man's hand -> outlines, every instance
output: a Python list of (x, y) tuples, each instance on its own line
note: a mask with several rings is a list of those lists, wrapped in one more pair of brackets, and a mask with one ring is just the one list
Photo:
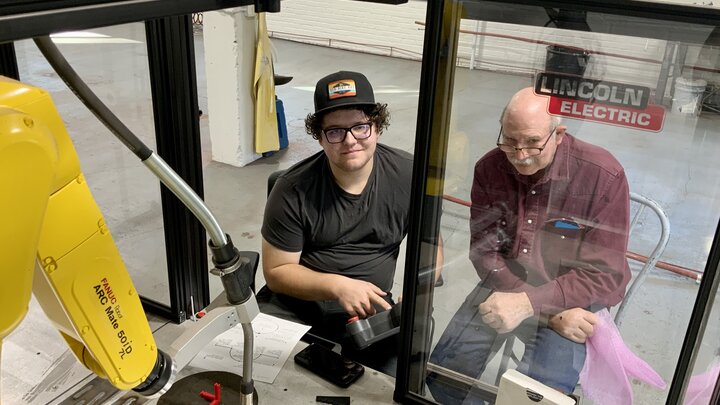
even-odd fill
[(495, 292), (490, 295), (478, 308), (484, 322), (499, 333), (507, 333), (513, 330), (524, 320), (532, 316), (534, 312), (530, 301), (526, 293), (513, 293)]
[(581, 308), (571, 308), (552, 316), (549, 320), (548, 325), (555, 331), (564, 337), (576, 343), (585, 343), (586, 339), (593, 335), (594, 331), (594, 327), (598, 321), (598, 317), (593, 313)]
[(334, 288), (334, 293), (339, 303), (350, 316), (357, 316), (361, 318), (365, 318), (376, 313), (375, 305), (379, 306), (386, 310), (391, 309), (391, 305), (382, 298), (387, 294), (375, 285), (369, 282), (348, 278), (341, 275)]

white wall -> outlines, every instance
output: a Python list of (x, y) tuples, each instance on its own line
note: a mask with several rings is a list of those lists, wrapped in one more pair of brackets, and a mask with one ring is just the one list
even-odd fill
[[(412, 1), (398, 6), (347, 0), (284, 0), (281, 13), (268, 15), (268, 29), (273, 37), (314, 44), (404, 58), (421, 59), (424, 30), (422, 25), (415, 23), (425, 21), (426, 1)], [(662, 61), (667, 41), (614, 35), (579, 32), (469, 20), (462, 20), (460, 29), (489, 35), (460, 34), (458, 53), (458, 66), (468, 67), (472, 58), (473, 47), (475, 43), (475, 68), (522, 73), (532, 73), (544, 69), (546, 44), (531, 41), (543, 41), (580, 47), (595, 51), (657, 61)], [(585, 76), (655, 87), (658, 81), (660, 64), (604, 55), (593, 55), (592, 67)], [(688, 64), (699, 64), (706, 67), (718, 67), (718, 49), (711, 51), (712, 57), (696, 61), (699, 47), (691, 47), (688, 52)], [(528, 42), (515, 39), (498, 37), (503, 35), (522, 38)], [(710, 81), (718, 81), (707, 74), (701, 74)], [(685, 74), (693, 73), (686, 70)]]
[(401, 5), (388, 5), (346, 0), (286, 0), (281, 2), (281, 13), (270, 13), (267, 18), (268, 30), (271, 37), (283, 38), (301, 42), (352, 50), (364, 51), (384, 55), (420, 59), (422, 52), (423, 34), (422, 27), (415, 24), (415, 21), (425, 21), (425, 1), (414, 1)]

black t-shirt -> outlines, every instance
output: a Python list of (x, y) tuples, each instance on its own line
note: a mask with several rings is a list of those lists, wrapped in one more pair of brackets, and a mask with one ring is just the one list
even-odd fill
[(270, 194), (266, 205), (261, 235), (271, 244), (284, 251), (293, 252), (302, 251), (300, 264), (317, 271), (338, 274), (371, 282), (386, 292), (391, 289), (400, 245), (408, 230), (413, 155), (378, 143), (375, 154), (372, 173), (361, 195), (353, 195), (346, 192), (336, 184), (324, 152), (320, 152), (294, 165), (279, 177)]

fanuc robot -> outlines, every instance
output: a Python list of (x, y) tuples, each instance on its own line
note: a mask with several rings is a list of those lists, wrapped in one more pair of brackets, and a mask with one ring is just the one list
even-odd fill
[(137, 292), (128, 274), (110, 233), (84, 179), (74, 147), (50, 96), (46, 91), (0, 76), (0, 213), (2, 220), (0, 227), (0, 309), (0, 351), (3, 338), (19, 325), (27, 311), (31, 292), (80, 362), (97, 375), (103, 377), (120, 390), (133, 390), (144, 396), (159, 396), (173, 383), (176, 371), (185, 366), (199, 350), (214, 337), (238, 323), (242, 324), (245, 337), (243, 377), (239, 389), (242, 403), (253, 403), (252, 362), (253, 334), (250, 322), (259, 311), (250, 287), (259, 258), (256, 252), (239, 252), (219, 227), (204, 203), (161, 159), (138, 140), (94, 95), (79, 79), (49, 39), (37, 38), (36, 43), (53, 67), (80, 98), (202, 222), (209, 234), (215, 274), (221, 277), (229, 305), (212, 311), (175, 342), (166, 353), (157, 348)]

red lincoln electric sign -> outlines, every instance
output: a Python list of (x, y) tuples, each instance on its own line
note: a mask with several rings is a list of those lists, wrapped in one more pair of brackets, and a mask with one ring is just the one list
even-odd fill
[(550, 73), (540, 73), (537, 77), (535, 88), (537, 94), (550, 96), (549, 113), (576, 119), (598, 122), (656, 132), (662, 130), (666, 110), (660, 105), (649, 104), (650, 89), (646, 87), (599, 80), (586, 79), (581, 77)]

